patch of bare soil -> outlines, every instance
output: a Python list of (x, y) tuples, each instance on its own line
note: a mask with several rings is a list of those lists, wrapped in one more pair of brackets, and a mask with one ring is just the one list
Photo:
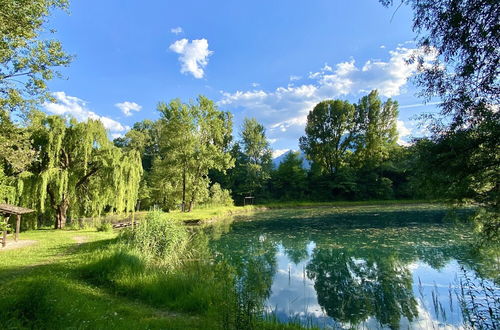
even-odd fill
[(75, 240), (77, 244), (81, 244), (86, 242), (87, 241), (87, 237), (83, 236), (73, 236), (72, 238)]
[(7, 243), (5, 247), (2, 247), (0, 243), (0, 252), (2, 251), (11, 250), (19, 248), (21, 248), (33, 245), (37, 243), (39, 241), (33, 240), (18, 240), (16, 243), (15, 241), (11, 239), (7, 239)]

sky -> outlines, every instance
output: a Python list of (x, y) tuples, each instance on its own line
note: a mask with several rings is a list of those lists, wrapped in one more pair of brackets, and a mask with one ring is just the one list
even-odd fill
[(265, 126), (267, 136), (276, 157), (290, 149), (298, 150), (298, 138), (303, 135), (307, 114), (319, 101), (336, 98), (354, 102), (374, 89), (378, 89), (382, 99), (393, 98), (401, 104), (398, 125), (401, 144), (407, 144), (411, 138), (422, 133), (415, 118), (419, 113), (436, 111), (436, 104), (417, 97), (418, 90), (411, 81), (417, 69), (405, 61), (416, 50), (412, 28), (412, 14), (409, 8), (385, 8), (376, 0), (318, 0), (188, 1), (72, 0), (69, 12), (57, 11), (50, 17), (48, 26), (56, 30), (55, 37), (62, 42), (66, 51), (75, 56), (71, 66), (60, 70), (64, 78), (51, 81), (48, 85), (58, 102), (42, 105), (47, 113), (71, 116), (81, 120), (100, 118), (112, 138), (124, 135), (136, 121), (159, 118), (156, 107), (160, 101), (167, 102), (175, 98), (188, 102), (203, 94), (215, 101), (221, 110), (230, 111), (234, 116), (234, 134), (237, 139), (244, 117), (254, 117)]

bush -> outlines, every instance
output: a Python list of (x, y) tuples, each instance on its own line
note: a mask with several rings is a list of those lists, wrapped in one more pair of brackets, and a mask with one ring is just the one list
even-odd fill
[(231, 192), (230, 191), (226, 189), (222, 189), (219, 183), (214, 183), (210, 188), (210, 204), (220, 206), (233, 206), (234, 202), (231, 196)]
[(113, 227), (111, 223), (103, 221), (100, 225), (96, 227), (97, 231), (100, 232), (109, 232), (113, 230)]
[(182, 254), (186, 252), (186, 248), (189, 238), (188, 232), (184, 226), (168, 217), (168, 215), (160, 211), (153, 211), (148, 213), (145, 219), (136, 228), (127, 230), (122, 233), (121, 238), (131, 248), (137, 251), (149, 261), (165, 265), (171, 265), (175, 264), (179, 261)]

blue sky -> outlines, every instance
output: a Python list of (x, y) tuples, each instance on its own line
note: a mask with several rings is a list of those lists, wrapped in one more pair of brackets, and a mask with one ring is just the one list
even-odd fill
[(79, 119), (100, 118), (113, 136), (124, 134), (135, 121), (157, 118), (156, 106), (158, 102), (179, 98), (187, 102), (201, 93), (218, 102), (220, 108), (234, 114), (236, 136), (244, 116), (255, 117), (265, 125), (271, 145), (277, 154), (288, 149), (297, 149), (298, 138), (302, 136), (307, 112), (322, 99), (339, 98), (354, 102), (374, 88), (378, 89), (384, 98), (391, 97), (399, 101), (401, 142), (407, 141), (411, 134), (417, 135), (419, 130), (411, 119), (418, 113), (434, 110), (434, 105), (424, 105), (415, 95), (417, 89), (406, 81), (415, 73), (415, 67), (409, 66), (404, 61), (415, 48), (410, 9), (402, 7), (393, 15), (395, 8), (384, 8), (377, 0), (243, 1), (117, 1), (73, 0), (69, 12), (54, 12), (49, 25), (57, 30), (56, 37), (63, 42), (65, 49), (76, 57), (71, 66), (61, 70), (66, 79), (53, 80), (49, 85), (59, 103), (44, 105), (46, 112), (73, 116)]

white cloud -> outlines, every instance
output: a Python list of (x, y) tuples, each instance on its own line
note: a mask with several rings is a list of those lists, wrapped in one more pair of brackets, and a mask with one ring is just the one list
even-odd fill
[(411, 135), (412, 133), (412, 131), (406, 126), (404, 121), (400, 120), (397, 120), (397, 128), (399, 137), (397, 143), (404, 146), (409, 146), (410, 144), (405, 138)]
[(385, 49), (387, 47), (385, 45), (381, 45), (380, 47), (381, 49)]
[(183, 32), (183, 31), (182, 27), (177, 27), (175, 28), (171, 28), (170, 32), (177, 35)]
[[(358, 97), (367, 93), (376, 88), (382, 96), (393, 97), (402, 94), (409, 78), (417, 72), (417, 64), (408, 64), (406, 60), (415, 52), (422, 54), (421, 50), (399, 47), (394, 50), (388, 52), (388, 60), (370, 60), (358, 66), (354, 59), (331, 66), (326, 63), (320, 71), (308, 73), (309, 82), (295, 86), (279, 87), (272, 91), (258, 90), (253, 90), (230, 92), (222, 91), (222, 99), (218, 102), (222, 108), (240, 109), (237, 115), (243, 117), (254, 117), (265, 125), (268, 129), (268, 134), (270, 138), (280, 137), (280, 147), (296, 144), (299, 137), (303, 135), (303, 129), (305, 125), (308, 112), (319, 102), (326, 99), (341, 98), (347, 95)], [(427, 55), (425, 60), (429, 61), (433, 59), (433, 55)]]
[(119, 108), (125, 115), (126, 116), (131, 116), (133, 111), (139, 112), (142, 108), (143, 107), (134, 102), (125, 101), (125, 102), (120, 103), (116, 103), (115, 106)]
[(303, 78), (300, 76), (295, 75), (291, 75), (289, 78), (290, 81), (297, 81)]
[(251, 86), (256, 88), (257, 87), (261, 86), (260, 85), (260, 84), (256, 82), (252, 82), (254, 83), (251, 83)]
[(179, 60), (181, 63), (181, 73), (190, 73), (197, 79), (203, 78), (204, 74), (204, 69), (208, 63), (208, 58), (213, 52), (208, 49), (208, 41), (205, 39), (199, 39), (190, 41), (187, 39), (181, 39), (168, 46), (170, 50), (180, 55)]
[(108, 117), (98, 115), (94, 112), (88, 109), (85, 101), (76, 97), (67, 95), (61, 91), (59, 92), (54, 92), (53, 95), (57, 102), (56, 103), (46, 102), (42, 105), (47, 112), (58, 115), (75, 118), (79, 121), (85, 121), (89, 119), (100, 120), (106, 129), (111, 132), (122, 132), (128, 130), (129, 128), (114, 120)]

